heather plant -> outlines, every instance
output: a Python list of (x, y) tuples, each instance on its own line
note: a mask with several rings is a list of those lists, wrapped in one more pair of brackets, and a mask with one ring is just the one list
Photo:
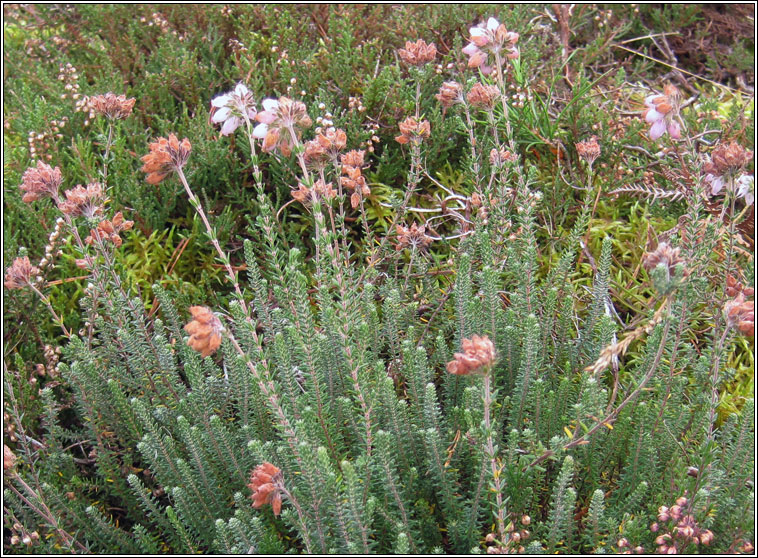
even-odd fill
[[(16, 250), (5, 269), (5, 290), (44, 310), (58, 342), (45, 348), (46, 363), (29, 383), (23, 356), (5, 357), (4, 518), (8, 551), (156, 553), (700, 553), (751, 552), (754, 544), (754, 402), (750, 392), (724, 412), (724, 386), (737, 377), (735, 359), (751, 353), (754, 333), (754, 267), (750, 233), (754, 197), (750, 146), (720, 137), (672, 83), (657, 91), (635, 89), (635, 116), (613, 125), (590, 123), (565, 143), (573, 116), (593, 111), (586, 95), (595, 81), (578, 75), (575, 90), (556, 114), (554, 88), (531, 87), (530, 31), (485, 13), (444, 54), (459, 63), (437, 66), (443, 45), (408, 34), (396, 43), (396, 58), (380, 57), (363, 97), (394, 98), (395, 119), (379, 140), (356, 102), (307, 82), (305, 50), (296, 39), (300, 24), (284, 11), (281, 44), (291, 37), (294, 51), (251, 72), (253, 55), (241, 41), (227, 63), (235, 77), (207, 99), (183, 80), (181, 119), (160, 110), (173, 88), (158, 87), (144, 116), (152, 134), (140, 145), (131, 144), (140, 103), (120, 90), (89, 97), (92, 125), (17, 175), (16, 200), (55, 224), (46, 247)], [(167, 203), (156, 214), (186, 204), (191, 230), (166, 259), (176, 264), (192, 238), (194, 260), (205, 262), (204, 280), (186, 288), (166, 274), (143, 292), (125, 264), (139, 243), (137, 218), (151, 214), (127, 199), (138, 191)], [(188, 72), (176, 50), (181, 35), (166, 18), (155, 17), (139, 31), (178, 72)], [(220, 207), (211, 184), (244, 176), (245, 230)], [(354, 39), (342, 19), (328, 20), (345, 62), (325, 69), (347, 83), (361, 67), (346, 54)], [(84, 277), (77, 318), (64, 317), (52, 296), (70, 271)], [(613, 205), (646, 203), (625, 222), (602, 226)], [(621, 184), (607, 168), (621, 160), (631, 171)], [(656, 212), (655, 201), (669, 202), (678, 219)], [(542, 160), (556, 158), (561, 171), (550, 175)], [(457, 153), (443, 174), (441, 160)], [(281, 74), (286, 89), (271, 86)]]

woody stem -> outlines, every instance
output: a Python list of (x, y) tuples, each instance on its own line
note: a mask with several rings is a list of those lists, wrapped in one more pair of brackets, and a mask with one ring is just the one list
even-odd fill
[(181, 167), (177, 167), (176, 170), (180, 180), (183, 185), (191, 203), (205, 225), (206, 231), (212, 243), (218, 254), (219, 259), (226, 270), (230, 280), (235, 290), (236, 296), (245, 315), (249, 318), (249, 312), (235, 273), (231, 265), (228, 255), (224, 252), (219, 243), (214, 230), (209, 222), (201, 204), (192, 191), (188, 183)]

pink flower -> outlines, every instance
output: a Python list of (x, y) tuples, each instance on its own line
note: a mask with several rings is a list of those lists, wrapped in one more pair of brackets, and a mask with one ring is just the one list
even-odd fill
[(643, 117), (647, 123), (652, 125), (649, 131), (650, 138), (657, 141), (667, 130), (672, 138), (677, 139), (681, 138), (681, 129), (680, 125), (676, 119), (679, 113), (679, 102), (680, 94), (678, 89), (675, 86), (669, 85), (664, 86), (664, 94), (659, 94), (648, 96), (645, 100), (645, 104), (648, 108), (643, 112)]
[(241, 125), (245, 122), (245, 115), (250, 119), (254, 119), (256, 115), (256, 109), (252, 94), (244, 84), (239, 83), (233, 91), (216, 97), (211, 101), (211, 119), (213, 123), (223, 123), (221, 130), (221, 135), (228, 135), (232, 133)]
[(518, 48), (515, 46), (520, 34), (507, 31), (505, 25), (500, 23), (497, 19), (491, 17), (486, 21), (469, 29), (470, 43), (461, 51), (469, 57), (468, 67), (478, 67), (485, 74), (492, 73), (492, 67), (486, 63), (489, 55), (505, 51), (505, 56), (512, 59), (517, 58), (519, 54)]
[(291, 149), (292, 134), (300, 135), (300, 131), (311, 126), (312, 121), (308, 114), (304, 103), (285, 97), (281, 97), (277, 100), (273, 99), (265, 99), (261, 102), (265, 110), (256, 114), (256, 119), (259, 123), (253, 131), (253, 136), (263, 140), (262, 147), (263, 151), (269, 152), (278, 148), (284, 156), (289, 156)]

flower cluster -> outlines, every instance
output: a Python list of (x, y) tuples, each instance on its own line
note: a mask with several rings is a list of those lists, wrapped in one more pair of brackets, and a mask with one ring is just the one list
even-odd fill
[(25, 256), (16, 258), (11, 266), (6, 271), (4, 284), (6, 288), (10, 290), (22, 288), (31, 283), (32, 279), (38, 276), (40, 272), (38, 268), (32, 265), (28, 257)]
[(489, 55), (504, 51), (507, 58), (514, 59), (519, 57), (519, 51), (516, 45), (520, 34), (507, 31), (505, 25), (500, 23), (497, 19), (491, 17), (487, 20), (469, 29), (470, 43), (461, 51), (469, 57), (468, 67), (478, 67), (485, 75), (491, 73), (493, 68), (487, 64)]
[(493, 148), (491, 149), (489, 157), (490, 164), (494, 167), (499, 167), (508, 164), (518, 162), (518, 156), (505, 148), (501, 146), (499, 149)]
[(200, 352), (203, 357), (207, 357), (213, 353), (220, 347), (224, 328), (219, 319), (209, 308), (202, 306), (192, 306), (188, 309), (194, 318), (184, 328), (186, 332), (190, 334), (187, 344), (196, 351)]
[(278, 516), (281, 512), (282, 501), (282, 497), (285, 493), (283, 479), (283, 475), (280, 469), (268, 462), (264, 463), (256, 467), (251, 476), (251, 481), (247, 486), (252, 490), (253, 507), (257, 509), (267, 504), (271, 504), (274, 514)]
[(745, 292), (753, 289), (748, 289), (739, 293), (732, 299), (726, 302), (724, 308), (724, 312), (729, 326), (736, 326), (739, 331), (744, 335), (748, 337), (753, 337), (754, 333), (754, 301), (745, 300)]
[(353, 209), (359, 206), (362, 199), (369, 195), (371, 191), (362, 172), (364, 161), (365, 151), (361, 150), (352, 150), (342, 156), (341, 160), (342, 168), (342, 173), (341, 182), (344, 187), (352, 191), (351, 198), (351, 205)]
[(655, 553), (662, 554), (677, 554), (690, 544), (709, 546), (714, 541), (714, 534), (709, 530), (700, 528), (692, 515), (684, 513), (689, 500), (683, 496), (676, 500), (676, 504), (670, 507), (661, 506), (658, 511), (658, 521), (650, 526), (651, 532), (656, 533), (662, 528), (659, 523), (668, 523), (667, 532), (656, 537), (655, 542), (658, 547)]
[(146, 181), (151, 184), (158, 184), (172, 172), (178, 169), (183, 168), (187, 161), (191, 150), (191, 144), (186, 137), (180, 142), (174, 134), (170, 134), (168, 139), (160, 137), (154, 142), (149, 144), (150, 152), (140, 159), (145, 163), (141, 170), (147, 173)]
[(741, 293), (745, 296), (752, 296), (754, 293), (754, 289), (746, 286), (735, 277), (729, 274), (726, 279), (726, 289), (725, 289), (727, 296), (734, 297)]
[(22, 198), (23, 202), (28, 203), (46, 197), (51, 197), (55, 199), (58, 197), (58, 191), (62, 182), (62, 174), (60, 168), (56, 167), (54, 168), (38, 160), (36, 167), (30, 167), (23, 174), (20, 189), (25, 192)]
[(101, 184), (97, 182), (89, 183), (86, 187), (81, 185), (77, 185), (65, 192), (66, 199), (59, 202), (58, 207), (61, 212), (72, 217), (76, 217), (83, 216), (87, 218), (93, 218), (103, 213), (103, 188)]
[(591, 167), (600, 154), (600, 147), (597, 140), (597, 136), (592, 135), (587, 141), (577, 142), (575, 145), (578, 155), (587, 162), (590, 167)]
[(16, 457), (12, 450), (8, 446), (4, 444), (4, 465), (3, 469), (5, 473), (6, 472), (12, 469), (15, 465), (16, 461)]
[(705, 162), (703, 169), (706, 174), (704, 178), (710, 185), (710, 195), (714, 196), (720, 193), (726, 183), (733, 189), (737, 197), (745, 200), (746, 205), (752, 205), (754, 201), (754, 177), (748, 173), (737, 176), (744, 169), (753, 157), (753, 153), (735, 142), (725, 143), (719, 144), (712, 153), (710, 159)]
[(401, 144), (406, 144), (411, 142), (418, 145), (424, 138), (430, 137), (430, 126), (429, 122), (425, 120), (419, 121), (413, 117), (409, 117), (399, 124), (401, 134), (394, 139)]
[(679, 115), (680, 93), (678, 89), (673, 85), (667, 84), (664, 88), (664, 93), (648, 96), (645, 100), (645, 105), (647, 106), (642, 115), (646, 122), (651, 125), (649, 133), (651, 139), (656, 140), (660, 138), (667, 130), (672, 138), (677, 139), (681, 138), (681, 127), (677, 120)]
[(336, 192), (333, 188), (331, 183), (325, 183), (324, 179), (320, 179), (315, 182), (313, 186), (309, 188), (302, 183), (298, 183), (298, 189), (292, 191), (293, 198), (301, 203), (305, 204), (312, 203), (318, 200), (330, 200), (336, 198)]
[(462, 342), (463, 353), (454, 353), (454, 360), (448, 362), (446, 368), (449, 373), (457, 375), (467, 375), (478, 372), (486, 374), (494, 362), (496, 357), (494, 343), (486, 336), (481, 336), (475, 335), (470, 339), (463, 339)]
[(489, 111), (493, 109), (495, 102), (499, 96), (499, 90), (494, 85), (485, 85), (481, 83), (476, 83), (472, 88), (467, 95), (467, 100), (473, 107)]
[(643, 256), (642, 261), (643, 267), (649, 272), (656, 268), (657, 266), (662, 265), (668, 270), (669, 277), (673, 276), (676, 266), (684, 262), (680, 255), (680, 248), (673, 248), (665, 241), (659, 243), (655, 250), (646, 252)]
[(340, 129), (327, 129), (326, 132), (318, 133), (314, 139), (305, 143), (304, 158), (307, 166), (315, 168), (323, 168), (329, 160), (334, 160), (339, 156), (339, 152), (345, 148), (347, 141), (346, 133)]
[(113, 243), (116, 247), (120, 247), (122, 243), (119, 233), (123, 231), (130, 230), (133, 226), (133, 221), (124, 219), (122, 212), (117, 212), (112, 220), (104, 220), (99, 223), (95, 229), (91, 229), (90, 235), (85, 240), (85, 244), (91, 245), (97, 238), (101, 242), (108, 240)]
[(455, 81), (446, 81), (441, 85), (439, 93), (434, 96), (438, 100), (445, 110), (456, 104), (463, 102), (463, 88), (461, 84)]
[(223, 123), (220, 133), (223, 135), (228, 135), (234, 132), (238, 127), (244, 123), (246, 119), (251, 120), (256, 117), (257, 111), (252, 94), (244, 84), (239, 83), (233, 91), (216, 97), (211, 101), (211, 121), (216, 124)]
[(110, 119), (126, 119), (132, 112), (136, 99), (134, 98), (127, 99), (125, 95), (115, 95), (112, 91), (103, 95), (99, 95), (89, 98), (89, 105), (95, 112), (104, 116)]
[(636, 554), (640, 554), (644, 553), (644, 548), (639, 545), (633, 548), (632, 547), (627, 538), (622, 537), (618, 540), (616, 544), (620, 551), (619, 554), (630, 554), (634, 553)]
[(255, 118), (259, 123), (253, 131), (253, 136), (263, 140), (262, 149), (267, 152), (277, 149), (285, 156), (289, 156), (292, 148), (290, 135), (311, 126), (313, 122), (307, 113), (306, 105), (299, 101), (295, 101), (287, 97), (281, 97), (277, 99), (263, 99), (262, 104), (264, 111), (258, 112)]
[(429, 44), (425, 43), (422, 39), (418, 39), (415, 43), (406, 40), (405, 49), (398, 49), (398, 56), (408, 65), (421, 66), (436, 59), (437, 50), (434, 43)]
[(397, 240), (396, 249), (399, 251), (404, 249), (409, 246), (415, 249), (425, 249), (430, 245), (432, 240), (425, 232), (425, 226), (419, 226), (414, 222), (410, 227), (406, 227), (399, 224), (396, 226)]

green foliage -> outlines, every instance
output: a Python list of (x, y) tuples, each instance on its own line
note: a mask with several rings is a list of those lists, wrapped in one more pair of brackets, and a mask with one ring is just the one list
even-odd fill
[[(478, 553), (488, 551), (587, 553), (613, 550), (621, 533), (631, 545), (653, 553), (657, 535), (650, 527), (663, 507), (686, 494), (694, 522), (715, 536), (705, 551), (722, 553), (753, 541), (754, 461), (753, 341), (737, 334), (737, 323), (725, 313), (727, 273), (752, 288), (753, 262), (743, 199), (707, 197), (699, 142), (713, 125), (749, 148), (751, 106), (737, 96), (683, 109), (684, 139), (650, 143), (639, 121), (622, 121), (615, 102), (630, 110), (649, 93), (632, 84), (648, 62), (606, 70), (615, 39), (669, 24), (699, 26), (708, 12), (696, 5), (645, 9), (639, 23), (624, 15), (631, 9), (578, 5), (568, 14), (572, 53), (559, 53), (560, 24), (526, 6), (149, 6), (25, 5), (9, 9), (5, 33), (7, 51), (4, 257), (56, 258), (32, 288), (7, 290), (4, 377), (6, 400), (5, 549), (24, 552), (23, 536), (35, 532), (34, 552), (185, 553)], [(241, 81), (257, 100), (284, 95), (303, 101), (316, 126), (345, 129), (348, 149), (368, 148), (363, 174), (371, 191), (353, 208), (339, 160), (315, 170), (301, 158), (305, 147), (295, 138), (292, 155), (263, 151), (244, 125), (227, 138), (208, 122), (208, 102)], [(501, 94), (491, 111), (464, 103), (441, 110), (434, 93), (451, 78), (474, 85), (460, 50), (469, 25), (493, 14), (519, 34), (520, 57), (484, 80)], [(55, 236), (56, 204), (45, 199), (23, 204), (18, 186), (31, 160), (24, 141), (43, 134), (36, 151), (62, 169), (64, 188), (101, 180), (106, 194), (101, 216), (62, 216)], [(155, 187), (144, 183), (138, 169), (150, 142), (173, 133), (192, 141), (190, 160)], [(137, 98), (134, 115), (114, 122), (77, 111), (73, 94), (94, 95), (110, 90)], [(437, 42), (438, 60), (417, 69), (397, 60), (396, 49), (417, 36)], [(413, 113), (429, 122), (432, 134), (420, 142), (396, 142), (398, 124)], [(120, 211), (135, 224), (116, 241), (98, 242), (93, 228)], [(574, 144), (594, 133), (603, 149), (596, 162), (583, 162)], [(291, 198), (296, 184), (308, 189), (321, 177), (339, 194)], [(474, 336), (488, 336), (495, 353), (461, 354)], [(468, 375), (448, 373), (453, 359), (484, 364)], [(265, 462), (281, 471), (264, 484), (252, 473)], [(640, 201), (631, 198), (652, 182), (664, 193)], [(490, 149), (510, 150), (517, 159), (499, 166)], [(647, 263), (664, 241), (678, 250)]]

